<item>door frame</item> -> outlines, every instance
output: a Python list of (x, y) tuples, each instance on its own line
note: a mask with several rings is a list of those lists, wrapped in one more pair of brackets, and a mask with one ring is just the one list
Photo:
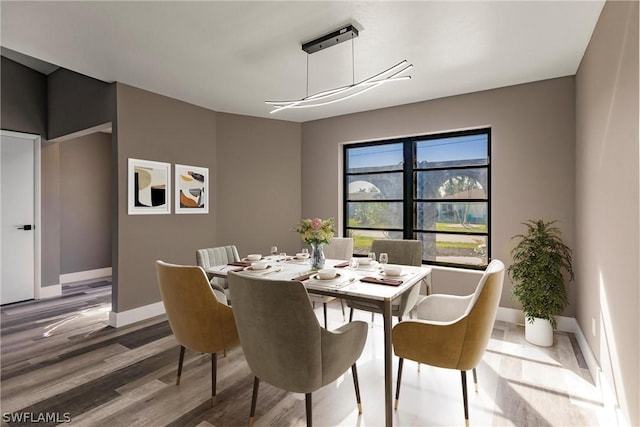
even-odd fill
[(11, 131), (2, 129), (0, 132), (1, 135), (15, 138), (24, 139), (30, 141), (34, 144), (34, 296), (36, 300), (44, 297), (51, 296), (50, 293), (43, 292), (41, 286), (41, 139), (40, 135)]

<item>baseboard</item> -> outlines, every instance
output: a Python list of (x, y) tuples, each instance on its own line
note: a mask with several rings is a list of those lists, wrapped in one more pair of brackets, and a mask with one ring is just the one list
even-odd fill
[(163, 302), (162, 301), (122, 312), (114, 312), (112, 310), (109, 314), (109, 326), (117, 328), (131, 324), (154, 317), (164, 314), (165, 310)]
[(62, 295), (62, 288), (61, 284), (52, 285), (48, 286), (40, 287), (36, 296), (36, 299), (41, 299), (55, 297)]
[(111, 276), (112, 274), (112, 267), (98, 269), (65, 274), (60, 274), (60, 283), (62, 284), (94, 279), (102, 277)]
[[(510, 308), (499, 307), (496, 316), (496, 320), (504, 321), (510, 323), (524, 325), (525, 319), (524, 313), (521, 310)], [(562, 316), (556, 316), (557, 330), (564, 332), (576, 333), (576, 331), (579, 327), (575, 318)]]

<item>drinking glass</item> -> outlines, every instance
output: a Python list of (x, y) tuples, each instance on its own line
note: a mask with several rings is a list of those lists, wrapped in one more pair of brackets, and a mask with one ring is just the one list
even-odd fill
[(278, 250), (277, 246), (272, 246), (270, 250), (270, 254), (273, 256), (277, 255), (278, 254)]
[(283, 252), (279, 254), (280, 260), (281, 261), (285, 262), (287, 258), (287, 254), (284, 252)]
[(388, 254), (386, 253), (380, 253), (379, 257), (379, 261), (381, 265), (382, 269), (388, 262)]
[(355, 270), (358, 268), (359, 264), (359, 262), (357, 258), (356, 257), (352, 257), (351, 259), (350, 257), (349, 267), (351, 270)]
[(301, 248), (301, 253), (306, 254), (310, 253), (309, 252), (308, 248), (303, 248), (302, 250)]
[(369, 252), (368, 257), (372, 263), (373, 262), (376, 261), (376, 256), (374, 252)]

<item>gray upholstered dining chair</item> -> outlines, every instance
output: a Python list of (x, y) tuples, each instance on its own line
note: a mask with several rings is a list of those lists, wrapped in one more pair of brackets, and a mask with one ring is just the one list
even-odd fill
[(361, 414), (360, 395), (355, 361), (360, 357), (364, 347), (368, 329), (365, 322), (351, 322), (333, 331), (321, 327), (312, 309), (308, 294), (301, 282), (289, 280), (271, 280), (246, 276), (231, 272), (228, 277), (231, 298), (234, 302), (233, 310), (240, 340), (247, 363), (255, 376), (249, 423), (253, 423), (260, 380), (287, 391), (305, 394), (307, 426), (312, 426), (312, 392), (336, 380), (351, 366), (358, 409)]
[(484, 353), (491, 335), (503, 286), (505, 267), (501, 261), (493, 260), (487, 267), (473, 294), (465, 296), (444, 295), (436, 294), (427, 296), (419, 305), (417, 319), (400, 322), (392, 330), (392, 340), (395, 354), (399, 357), (396, 394), (396, 409), (398, 405), (403, 363), (404, 358), (437, 367), (460, 370), (461, 374), (465, 424), (469, 424), (466, 376), (466, 370), (472, 370), (476, 391), (478, 390), (476, 368)]
[[(349, 260), (353, 254), (353, 247), (354, 243), (353, 238), (337, 237), (333, 237), (328, 244), (324, 245), (324, 254), (327, 259)], [(315, 295), (310, 295), (312, 302), (319, 302), (323, 304), (323, 308), (324, 326), (327, 327), (327, 304), (335, 299), (335, 297)], [(345, 314), (344, 301), (340, 299), (341, 308), (342, 310), (343, 320), (345, 320)]]
[[(226, 264), (230, 262), (235, 262), (240, 261), (240, 259), (236, 246), (232, 245), (224, 246), (202, 249), (198, 249), (196, 252), (196, 264), (204, 269), (217, 265)], [(229, 298), (227, 279), (216, 277), (209, 273), (207, 275), (211, 285), (216, 291), (216, 295), (220, 298), (220, 292), (226, 297), (222, 302), (226, 303)]]
[(326, 258), (344, 260), (349, 260), (353, 256), (353, 252), (354, 242), (353, 238), (347, 237), (333, 237), (328, 244), (324, 245), (324, 253)]
[[(378, 257), (380, 253), (388, 253), (388, 264), (396, 264), (414, 266), (421, 266), (422, 262), (422, 246), (420, 240), (383, 239), (373, 241), (371, 249)], [(420, 298), (420, 284), (418, 283), (413, 288), (394, 300), (392, 303), (392, 315), (398, 317), (400, 322), (405, 315), (409, 314)], [(353, 315), (354, 309), (358, 309), (372, 312), (372, 322), (374, 313), (382, 313), (381, 309), (375, 305), (364, 302), (356, 301), (347, 301), (350, 311), (349, 320), (353, 320)]]
[(159, 287), (169, 324), (174, 335), (180, 346), (180, 354), (176, 381), (176, 385), (180, 384), (185, 348), (201, 353), (211, 353), (212, 404), (216, 401), (217, 353), (221, 351), (225, 353), (229, 349), (239, 344), (239, 340), (232, 309), (221, 302), (215, 296), (204, 271), (201, 267), (169, 264), (162, 261), (156, 261), (156, 270)]

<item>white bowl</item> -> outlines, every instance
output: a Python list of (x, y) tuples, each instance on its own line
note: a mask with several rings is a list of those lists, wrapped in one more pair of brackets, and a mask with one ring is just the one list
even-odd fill
[(257, 262), (252, 262), (251, 265), (251, 269), (254, 270), (263, 270), (267, 268), (268, 264), (266, 261), (259, 261)]
[(362, 257), (363, 258), (358, 258), (359, 264), (362, 265), (369, 265), (371, 263), (371, 259), (370, 258), (366, 258)]
[(401, 266), (393, 265), (386, 265), (384, 269), (385, 274), (389, 276), (397, 276), (401, 275), (402, 271), (402, 267)]
[(326, 280), (335, 278), (336, 274), (336, 270), (332, 268), (328, 268), (326, 269), (322, 269), (318, 270), (318, 277), (322, 280)]
[(250, 261), (257, 261), (261, 259), (262, 257), (262, 255), (260, 254), (250, 254), (245, 258)]
[(296, 258), (301, 259), (306, 259), (310, 257), (309, 253), (296, 253)]

